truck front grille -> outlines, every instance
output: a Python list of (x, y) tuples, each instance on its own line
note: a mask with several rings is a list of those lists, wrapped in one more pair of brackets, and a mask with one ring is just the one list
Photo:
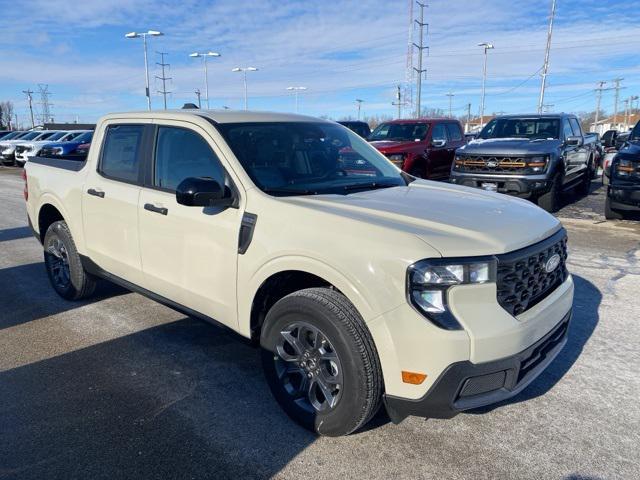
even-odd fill
[(16, 146), (15, 151), (16, 154), (19, 154), (24, 152), (28, 150), (28, 147), (24, 146)]
[[(516, 316), (526, 311), (544, 299), (567, 278), (568, 272), (566, 268), (567, 250), (567, 244), (566, 231), (562, 230), (545, 240), (529, 247), (506, 254), (498, 255), (497, 278), (497, 298), (500, 305), (511, 314)], [(557, 253), (559, 257), (559, 265), (549, 273), (545, 267), (548, 260)]]
[(477, 172), (507, 174), (523, 174), (527, 172), (527, 165), (525, 157), (493, 156), (479, 155), (481, 156), (468, 156), (458, 157), (455, 162), (455, 170), (463, 172)]

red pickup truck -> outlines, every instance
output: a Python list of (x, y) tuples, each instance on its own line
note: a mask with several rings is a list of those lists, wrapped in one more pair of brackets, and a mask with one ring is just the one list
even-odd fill
[(423, 118), (425, 119), (397, 120), (381, 123), (368, 138), (371, 144), (403, 170), (417, 177), (438, 180), (448, 180), (456, 149), (464, 145), (465, 141), (461, 124), (457, 120), (446, 118)]

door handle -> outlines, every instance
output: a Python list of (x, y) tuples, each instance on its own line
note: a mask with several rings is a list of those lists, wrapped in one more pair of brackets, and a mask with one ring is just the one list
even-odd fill
[(163, 207), (159, 207), (155, 205), (148, 203), (144, 204), (144, 209), (152, 212), (157, 213), (164, 215), (168, 215), (168, 209)]
[(87, 194), (92, 195), (100, 198), (104, 198), (106, 192), (92, 188), (91, 188), (87, 190)]

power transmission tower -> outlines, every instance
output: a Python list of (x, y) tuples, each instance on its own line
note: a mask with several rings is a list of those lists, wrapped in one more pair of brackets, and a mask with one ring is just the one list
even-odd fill
[(392, 102), (392, 106), (397, 106), (397, 118), (400, 119), (401, 117), (401, 108), (403, 104), (402, 102), (401, 87), (400, 85), (397, 86), (396, 97), (396, 102)]
[(29, 89), (22, 91), (27, 97), (29, 106), (32, 128), (36, 127), (35, 126), (35, 123), (33, 109), (33, 98), (32, 96), (34, 92)]
[(424, 10), (427, 5), (416, 1), (420, 8), (420, 20), (415, 20), (415, 22), (419, 27), (419, 44), (413, 43), (413, 46), (418, 49), (418, 67), (413, 69), (417, 72), (416, 115), (417, 118), (421, 117), (421, 98), (422, 76), (426, 69), (423, 69), (423, 51), (429, 48), (428, 46), (424, 46), (424, 26), (428, 26), (428, 24), (424, 22)]
[(169, 67), (171, 65), (164, 62), (164, 56), (168, 54), (165, 52), (155, 52), (161, 56), (161, 62), (156, 62), (156, 65), (161, 66), (162, 76), (155, 76), (155, 78), (162, 81), (162, 90), (158, 90), (158, 94), (159, 93), (163, 95), (164, 107), (165, 111), (167, 108), (167, 94), (172, 92), (166, 91), (166, 81), (173, 79), (170, 77), (165, 77), (165, 67)]
[(623, 78), (619, 77), (611, 81), (615, 84), (614, 90), (615, 89), (614, 106), (613, 125), (617, 125), (618, 104), (619, 98), (620, 82), (625, 79)]
[(194, 93), (195, 93), (197, 97), (198, 107), (199, 108), (201, 108), (201, 94), (200, 89), (196, 89)]
[(556, 7), (556, 0), (552, 0), (551, 14), (549, 20), (547, 40), (543, 69), (541, 76), (542, 77), (541, 84), (541, 88), (538, 106), (538, 113), (542, 113), (544, 106), (544, 100), (546, 84), (546, 78), (548, 73), (549, 59), (551, 44), (553, 28), (553, 23), (555, 15)]
[(449, 98), (449, 118), (452, 118), (452, 99), (456, 95), (450, 92), (445, 95), (446, 96)]
[(51, 107), (54, 105), (49, 101), (49, 97), (51, 94), (48, 89), (48, 85), (44, 84), (38, 84), (39, 92), (41, 100), (40, 102), (41, 108), (41, 122), (43, 125), (48, 122), (53, 120), (51, 113)]
[(414, 0), (408, 0), (408, 34), (407, 45), (404, 89), (403, 96), (405, 105), (410, 107), (410, 111), (413, 104), (414, 98), (413, 93), (414, 77), (415, 71), (413, 66), (414, 64), (413, 46), (414, 40)]

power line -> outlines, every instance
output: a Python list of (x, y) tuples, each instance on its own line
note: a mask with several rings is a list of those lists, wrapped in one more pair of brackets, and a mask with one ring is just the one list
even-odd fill
[(166, 81), (172, 79), (172, 77), (165, 77), (165, 67), (169, 67), (171, 65), (164, 62), (164, 56), (168, 54), (165, 52), (155, 52), (161, 56), (161, 61), (156, 63), (156, 65), (160, 66), (162, 71), (162, 76), (155, 76), (155, 78), (162, 81), (162, 90), (158, 90), (158, 94), (159, 93), (163, 95), (164, 109), (167, 110), (167, 94), (172, 92), (166, 91)]

